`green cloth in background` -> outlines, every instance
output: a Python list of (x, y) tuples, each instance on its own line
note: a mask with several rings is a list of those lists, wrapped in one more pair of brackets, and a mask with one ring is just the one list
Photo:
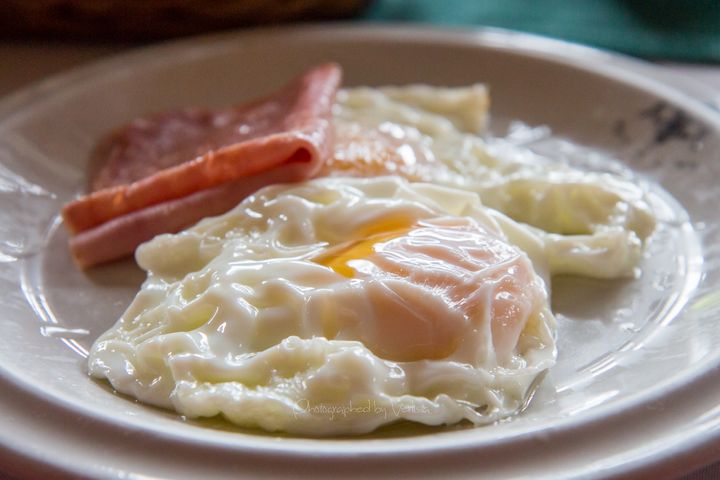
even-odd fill
[(374, 0), (364, 15), (364, 19), (372, 21), (407, 22), (444, 25), (500, 27), (558, 38), (647, 58), (703, 62), (720, 62), (720, 0), (486, 0)]

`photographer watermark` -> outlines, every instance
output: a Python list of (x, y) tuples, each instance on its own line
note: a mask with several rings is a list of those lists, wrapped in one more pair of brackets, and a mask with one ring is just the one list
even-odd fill
[(346, 418), (352, 416), (368, 415), (381, 416), (385, 419), (403, 417), (407, 415), (430, 414), (430, 409), (428, 405), (407, 400), (383, 403), (379, 403), (374, 399), (369, 399), (358, 402), (350, 401), (346, 403), (339, 404), (313, 403), (307, 399), (301, 399), (296, 402), (296, 408), (294, 412), (295, 418), (302, 414), (308, 414), (316, 416), (325, 416), (332, 420), (339, 417)]

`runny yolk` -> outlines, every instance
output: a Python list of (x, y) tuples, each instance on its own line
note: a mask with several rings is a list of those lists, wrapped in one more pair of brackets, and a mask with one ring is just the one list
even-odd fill
[(359, 239), (346, 242), (332, 248), (312, 260), (314, 262), (327, 267), (348, 278), (353, 278), (356, 272), (351, 265), (353, 261), (367, 258), (373, 253), (376, 245), (405, 235), (412, 229), (412, 225), (407, 219), (395, 218), (389, 218), (370, 225), (359, 232)]
[[(529, 320), (540, 314), (539, 291), (535, 285), (531, 262), (518, 249), (467, 218), (429, 220), (410, 222), (397, 218), (378, 221), (354, 235), (355, 239), (334, 247), (312, 260), (347, 278), (356, 278), (360, 269), (356, 261), (370, 259), (376, 269), (360, 294), (344, 291), (340, 299), (328, 304), (322, 314), (325, 335), (332, 339), (345, 329), (380, 357), (395, 361), (412, 361), (447, 358), (466, 341), (469, 349), (477, 347), (477, 355), (487, 355), (486, 338), (476, 337), (475, 333), (487, 323), (495, 357), (502, 364), (509, 361)], [(352, 308), (361, 305), (362, 317), (356, 317)], [(380, 248), (379, 244), (397, 240)]]

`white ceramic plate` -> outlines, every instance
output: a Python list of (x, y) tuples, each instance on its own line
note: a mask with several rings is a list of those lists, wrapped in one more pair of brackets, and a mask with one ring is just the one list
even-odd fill
[[(710, 108), (649, 77), (657, 73), (650, 65), (564, 43), (498, 31), (453, 32), (416, 28), (338, 26), (247, 32), (179, 42), (128, 54), (62, 75), (6, 99), (0, 106), (0, 397), (2, 467), (10, 472), (112, 478), (195, 478), (292, 477), (302, 473), (317, 478), (373, 476), (462, 477), (602, 478), (640, 473), (671, 477), (711, 460), (720, 445), (720, 262), (720, 158), (720, 118)], [(480, 428), (415, 428), (401, 424), (361, 438), (313, 439), (276, 436), (230, 428), (220, 422), (190, 422), (117, 395), (85, 374), (83, 358), (95, 337), (115, 322), (142, 280), (142, 274), (130, 261), (83, 274), (74, 268), (65, 247), (66, 236), (57, 216), (59, 207), (83, 188), (88, 151), (104, 132), (143, 113), (193, 105), (223, 106), (266, 93), (303, 69), (326, 59), (344, 65), (347, 85), (423, 83), (459, 85), (482, 81), (492, 88), (493, 131), (503, 133), (510, 120), (551, 127), (554, 136), (533, 142), (531, 146), (588, 166), (633, 171), (639, 181), (646, 182), (661, 212), (662, 222), (651, 243), (638, 281), (596, 282), (562, 278), (554, 282), (554, 306), (561, 318), (559, 361), (528, 411), (511, 422)], [(558, 138), (566, 138), (591, 150), (579, 149)]]

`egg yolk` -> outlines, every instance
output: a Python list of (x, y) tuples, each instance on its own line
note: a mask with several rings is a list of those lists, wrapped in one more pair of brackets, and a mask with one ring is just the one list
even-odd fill
[[(340, 322), (356, 326), (356, 334), (374, 353), (389, 360), (406, 361), (446, 358), (462, 344), (468, 333), (488, 324), (494, 353), (501, 363), (509, 359), (525, 326), (537, 313), (541, 291), (537, 287), (530, 262), (519, 250), (470, 219), (449, 218), (411, 223), (389, 220), (370, 225), (357, 240), (336, 246), (313, 260), (348, 278), (364, 281), (365, 300), (371, 305), (372, 315)], [(363, 260), (374, 265), (372, 270), (360, 272), (353, 268), (353, 261)], [(488, 349), (482, 345), (475, 345), (481, 355), (488, 355)], [(338, 305), (337, 310), (347, 311), (347, 305)]]
[(428, 153), (423, 151), (420, 147), (404, 137), (399, 139), (375, 129), (358, 129), (353, 125), (348, 125), (341, 122), (336, 124), (334, 153), (324, 163), (319, 176), (347, 176), (370, 177), (386, 175), (397, 175), (413, 181), (432, 179), (434, 170), (440, 167)]
[(406, 235), (413, 228), (407, 220), (387, 218), (366, 227), (357, 234), (360, 239), (347, 242), (330, 249), (314, 259), (316, 263), (330, 268), (336, 272), (348, 278), (353, 278), (356, 272), (351, 265), (352, 261), (368, 258), (375, 250), (375, 245)]

